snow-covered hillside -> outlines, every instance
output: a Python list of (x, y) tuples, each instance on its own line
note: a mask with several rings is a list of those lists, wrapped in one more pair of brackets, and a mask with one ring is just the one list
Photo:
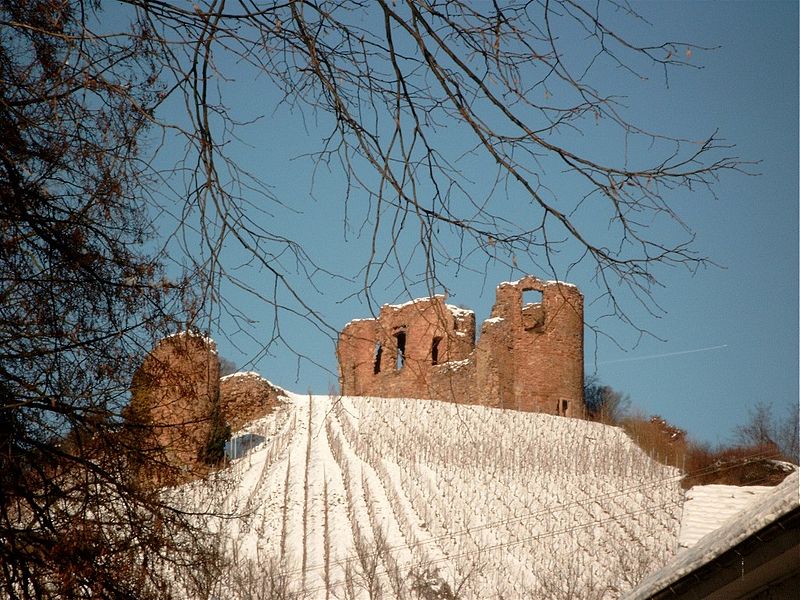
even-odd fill
[(576, 419), (431, 401), (291, 395), (284, 407), (235, 434), (246, 452), (210, 480), (176, 490), (185, 506), (231, 516), (208, 524), (219, 529), (232, 565), (219, 597), (234, 597), (280, 574), (282, 583), (310, 598), (370, 597), (367, 588), (383, 587), (383, 597), (449, 597), (458, 590), (460, 598), (618, 598), (648, 572), (665, 563), (676, 552), (683, 496), (677, 471), (651, 460), (619, 429)]

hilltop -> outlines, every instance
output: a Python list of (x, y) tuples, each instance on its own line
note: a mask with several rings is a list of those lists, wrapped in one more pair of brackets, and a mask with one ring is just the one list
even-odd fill
[(277, 587), (310, 598), (376, 597), (380, 587), (385, 597), (447, 598), (524, 597), (571, 598), (619, 598), (649, 572), (666, 563), (677, 550), (683, 494), (678, 470), (653, 461), (618, 428), (559, 416), (425, 400), (287, 395), (275, 411), (237, 431), (229, 447), (237, 455), (227, 467), (202, 480), (174, 489), (176, 500), (185, 508), (227, 516), (210, 518), (209, 526), (218, 531), (231, 564), (218, 589), (218, 597), (269, 597), (264, 591)]

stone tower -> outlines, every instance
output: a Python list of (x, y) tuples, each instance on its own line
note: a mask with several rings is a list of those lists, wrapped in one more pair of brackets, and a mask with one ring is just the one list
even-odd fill
[(162, 339), (148, 355), (134, 377), (132, 388), (131, 413), (139, 421), (147, 425), (147, 438), (158, 453), (165, 472), (155, 474), (163, 482), (191, 479), (208, 471), (202, 459), (202, 452), (208, 442), (215, 419), (220, 419), (219, 395), (219, 362), (214, 341), (187, 331)]
[[(498, 391), (499, 405), (503, 407), (571, 416), (582, 416), (584, 412), (583, 395), (583, 297), (578, 288), (570, 284), (541, 281), (533, 277), (527, 277), (513, 283), (504, 283), (497, 287), (495, 304), (490, 318), (484, 324), (478, 347), (478, 384), (489, 385)], [(536, 292), (536, 300), (527, 303), (524, 298), (526, 292)]]

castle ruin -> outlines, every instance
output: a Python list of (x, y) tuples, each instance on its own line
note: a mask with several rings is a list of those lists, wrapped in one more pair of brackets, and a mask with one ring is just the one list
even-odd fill
[[(490, 318), (483, 322), (477, 344), (475, 312), (447, 304), (443, 295), (414, 300), (404, 305), (384, 305), (377, 318), (352, 320), (341, 332), (337, 348), (342, 395), (423, 398), (576, 417), (586, 414), (583, 399), (583, 296), (572, 284), (540, 280), (529, 276), (518, 281), (499, 284)], [(162, 339), (148, 355), (134, 377), (128, 418), (144, 426), (142, 443), (160, 456), (163, 471), (145, 474), (145, 478), (161, 485), (203, 477), (209, 469), (202, 456), (216, 423), (228, 424), (234, 432), (249, 422), (268, 414), (286, 393), (255, 373), (237, 373), (220, 378), (218, 358), (214, 341), (195, 333), (184, 332)]]
[(337, 348), (342, 395), (424, 398), (577, 417), (584, 416), (583, 387), (583, 296), (575, 285), (559, 282), (545, 281), (529, 276), (515, 282), (502, 283), (496, 289), (496, 300), (490, 318), (483, 322), (477, 345), (475, 316), (472, 311), (446, 304), (444, 296), (417, 299), (402, 305), (384, 305), (377, 318), (353, 320), (341, 331)]

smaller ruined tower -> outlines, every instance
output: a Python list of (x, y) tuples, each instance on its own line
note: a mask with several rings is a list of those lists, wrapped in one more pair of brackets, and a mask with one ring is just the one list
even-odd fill
[[(485, 330), (487, 338), (483, 355), (494, 364), (499, 381), (500, 406), (569, 416), (583, 416), (583, 297), (577, 287), (568, 283), (542, 281), (530, 276), (513, 283), (504, 283), (497, 287), (495, 304)], [(527, 302), (525, 295), (532, 291), (533, 297)]]
[(132, 386), (131, 415), (145, 427), (143, 433), (153, 450), (159, 454), (165, 472), (155, 474), (158, 480), (165, 482), (192, 478), (207, 471), (204, 453), (215, 426), (223, 425), (219, 402), (219, 362), (214, 341), (192, 332), (183, 332), (162, 339), (147, 356), (134, 376)]

